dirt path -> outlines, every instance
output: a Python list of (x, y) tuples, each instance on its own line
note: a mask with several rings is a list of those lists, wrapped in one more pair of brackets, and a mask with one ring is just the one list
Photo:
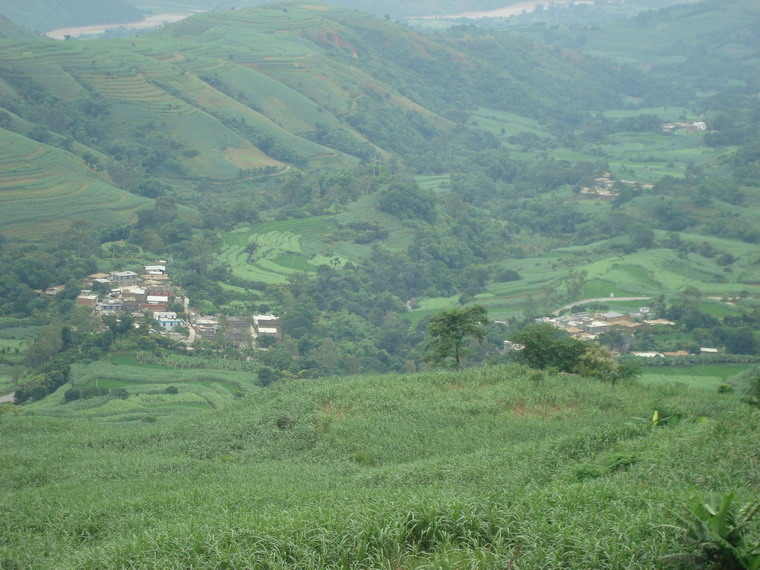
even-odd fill
[[(453, 14), (424, 16), (410, 19), (420, 19), (424, 20), (439, 19), (454, 19), (467, 18), (471, 19), (492, 18), (499, 18), (510, 17), (532, 12), (538, 7), (547, 4), (544, 0), (530, 0), (499, 9), (484, 11), (472, 11)], [(593, 4), (593, 0), (553, 0), (551, 4), (560, 6), (586, 4)]]
[(601, 303), (610, 302), (641, 301), (647, 301), (651, 300), (651, 297), (603, 297), (601, 298), (594, 298), (581, 300), (568, 304), (553, 312), (553, 315), (559, 315), (562, 311), (570, 309), (575, 306), (595, 302)]
[(286, 167), (282, 170), (278, 172), (271, 174), (270, 173), (270, 177), (280, 176), (285, 174), (286, 173), (291, 170), (291, 165), (286, 165)]
[(5, 403), (13, 403), (15, 400), (15, 392), (2, 396), (0, 396), (0, 404)]
[(187, 324), (189, 332), (187, 342), (188, 345), (192, 345), (196, 339), (196, 332), (191, 324), (188, 312), (189, 310), (189, 299), (186, 295), (182, 299), (183, 307), (186, 314), (188, 314), (187, 320)]

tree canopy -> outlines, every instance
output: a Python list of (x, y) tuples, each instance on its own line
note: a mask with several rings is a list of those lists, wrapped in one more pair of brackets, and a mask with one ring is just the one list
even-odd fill
[(573, 370), (586, 350), (585, 343), (570, 336), (565, 332), (550, 324), (543, 323), (529, 325), (513, 334), (510, 339), (513, 343), (521, 345), (521, 349), (515, 352), (515, 359), (533, 368), (540, 369), (555, 367), (561, 371), (569, 372)]
[(438, 313), (430, 319), (427, 331), (432, 338), (426, 345), (426, 360), (439, 364), (448, 365), (458, 370), (462, 364), (462, 360), (469, 352), (466, 346), (466, 342), (469, 338), (473, 338), (479, 342), (485, 338), (486, 334), (485, 326), (488, 321), (486, 308), (481, 305), (473, 305), (466, 307), (460, 307)]

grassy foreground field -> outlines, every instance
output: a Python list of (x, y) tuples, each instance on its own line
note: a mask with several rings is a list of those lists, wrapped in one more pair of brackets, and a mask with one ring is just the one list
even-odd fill
[[(757, 468), (758, 414), (735, 397), (671, 386), (614, 386), (565, 375), (538, 378), (525, 368), (514, 366), (408, 376), (346, 377), (273, 385), (221, 410), (184, 418), (162, 418), (153, 423), (104, 424), (11, 411), (0, 415), (0, 537), (1, 568), (141, 567), (164, 568), (505, 568), (514, 557), (513, 568), (641, 568), (657, 566), (657, 557), (686, 549), (677, 533), (667, 527), (694, 492), (737, 490), (742, 502), (760, 496), (760, 472)], [(650, 420), (655, 409), (670, 421), (655, 427)]]

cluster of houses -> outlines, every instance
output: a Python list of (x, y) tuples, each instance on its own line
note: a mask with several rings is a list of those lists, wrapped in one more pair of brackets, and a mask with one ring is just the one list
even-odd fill
[[(614, 311), (602, 312), (583, 312), (558, 316), (537, 318), (535, 322), (550, 324), (580, 340), (589, 341), (596, 341), (601, 334), (616, 330), (621, 331), (627, 338), (626, 346), (630, 346), (635, 340), (635, 332), (650, 329), (655, 326), (675, 326), (674, 322), (664, 319), (654, 318), (649, 307), (640, 307), (638, 311), (625, 314)], [(663, 357), (688, 356), (690, 352), (683, 350), (672, 352), (630, 352), (631, 355), (648, 358)], [(504, 352), (517, 351), (521, 350), (523, 346), (509, 341), (504, 341)], [(715, 348), (700, 348), (701, 354), (713, 354), (719, 351)]]
[(703, 121), (695, 121), (693, 122), (667, 122), (662, 124), (661, 130), (666, 133), (671, 133), (679, 129), (682, 129), (688, 132), (707, 131), (707, 124)]
[(251, 318), (239, 316), (203, 316), (191, 314), (191, 325), (197, 339), (214, 342), (224, 346), (229, 346), (237, 348), (249, 348), (262, 345), (261, 339), (268, 337), (275, 340), (282, 339), (283, 331), (281, 320), (273, 315), (255, 315)]
[[(671, 326), (676, 325), (672, 321), (654, 318), (649, 307), (640, 307), (638, 311), (626, 314), (614, 311), (600, 312), (585, 312), (573, 313), (557, 316), (540, 317), (534, 322), (550, 324), (576, 338), (585, 341), (596, 341), (601, 334), (614, 330), (618, 330), (628, 337), (630, 346), (635, 339), (635, 332), (648, 329), (656, 325)], [(506, 341), (504, 345), (504, 351), (520, 350), (522, 346)]]
[(139, 274), (133, 271), (115, 271), (108, 274), (100, 273), (91, 275), (86, 278), (84, 284), (86, 288), (82, 290), (76, 300), (76, 305), (92, 307), (98, 314), (118, 316), (123, 314), (141, 317), (146, 313), (156, 313), (163, 317), (173, 314), (175, 318), (177, 313), (169, 313), (168, 308), (174, 301), (175, 289), (167, 274), (165, 265), (150, 265), (144, 267), (143, 273)]
[(649, 307), (641, 307), (638, 311), (627, 314), (620, 313), (615, 311), (601, 312), (583, 312), (551, 317), (541, 317), (535, 322), (551, 324), (567, 332), (572, 336), (581, 340), (596, 340), (599, 335), (615, 329), (621, 330), (625, 333), (633, 334), (640, 330), (645, 330), (657, 325), (674, 326), (674, 322), (664, 319), (658, 319), (650, 318), (652, 315)]
[(274, 315), (234, 316), (202, 316), (192, 311), (188, 312), (188, 321), (181, 318), (176, 311), (168, 310), (177, 302), (175, 288), (166, 271), (166, 265), (146, 265), (140, 274), (133, 271), (118, 271), (94, 274), (85, 279), (84, 287), (75, 301), (77, 305), (90, 307), (99, 314), (105, 316), (115, 316), (128, 315), (138, 321), (149, 315), (165, 333), (175, 332), (180, 327), (187, 329), (190, 333), (186, 340), (190, 345), (197, 339), (238, 348), (250, 348), (262, 343), (256, 343), (256, 338), (269, 337), (276, 340), (283, 338), (282, 322)]
[(624, 180), (614, 180), (610, 172), (606, 172), (600, 176), (595, 178), (593, 186), (583, 187), (578, 195), (579, 199), (587, 200), (608, 201), (613, 201), (620, 195), (619, 186), (621, 184), (634, 188), (647, 189), (654, 187), (649, 184), (642, 184), (636, 181)]

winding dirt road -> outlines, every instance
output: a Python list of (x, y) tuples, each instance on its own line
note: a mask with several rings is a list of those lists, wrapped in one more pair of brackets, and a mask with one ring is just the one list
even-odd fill
[(595, 302), (601, 303), (610, 302), (641, 301), (649, 301), (653, 297), (650, 296), (646, 297), (608, 297), (585, 299), (568, 304), (553, 312), (553, 315), (559, 315), (563, 310), (568, 310), (577, 305)]

